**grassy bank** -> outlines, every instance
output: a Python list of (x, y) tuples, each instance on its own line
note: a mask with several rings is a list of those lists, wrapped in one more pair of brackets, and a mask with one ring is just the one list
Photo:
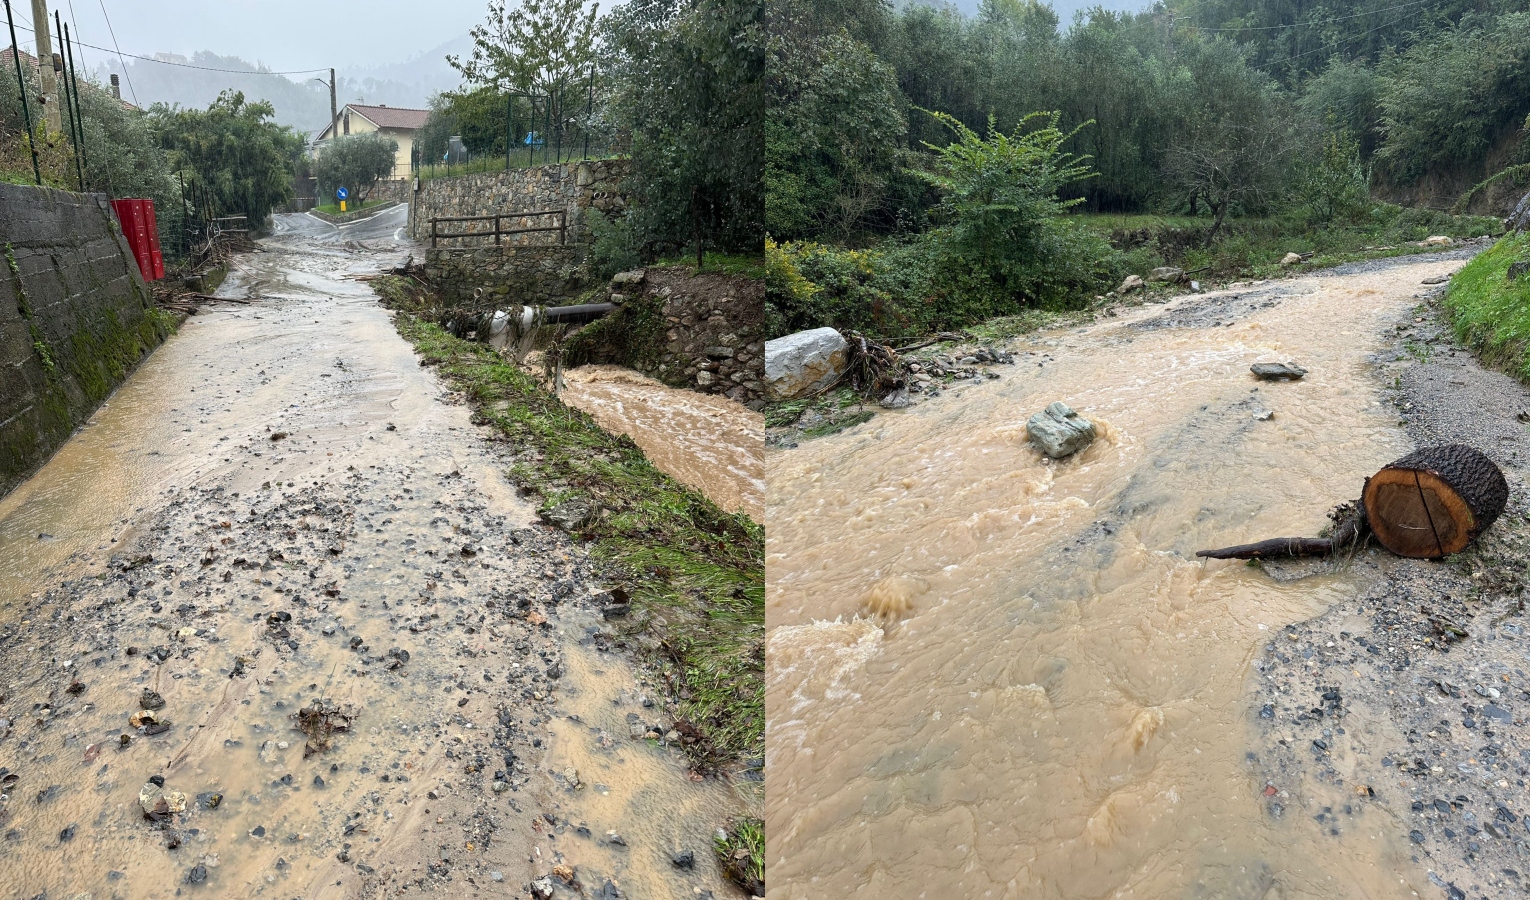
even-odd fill
[(1453, 278), (1444, 302), (1458, 339), (1478, 353), (1485, 363), (1498, 367), (1524, 381), (1530, 382), (1530, 272), (1511, 279), (1508, 270), (1514, 262), (1530, 261), (1530, 233), (1508, 235), (1471, 261)]
[[(1063, 217), (1075, 234), (1094, 234), (1095, 244), (1079, 239), (1075, 246), (1104, 248), (1088, 267), (1087, 288), (1042, 300), (1003, 291), (971, 268), (940, 259), (940, 243), (926, 235), (906, 241), (885, 241), (867, 248), (845, 248), (813, 242), (767, 243), (766, 264), (768, 327), (770, 337), (805, 328), (826, 326), (860, 330), (875, 337), (902, 341), (935, 332), (969, 327), (996, 318), (1085, 309), (1130, 274), (1144, 276), (1159, 266), (1177, 266), (1207, 285), (1271, 277), (1358, 260), (1430, 252), (1437, 248), (1418, 246), (1427, 236), (1444, 235), (1458, 239), (1498, 233), (1502, 226), (1497, 219), (1378, 204), (1357, 222), (1315, 227), (1295, 217), (1231, 219), (1213, 239), (1210, 218), (1181, 216), (1070, 214)], [(1307, 257), (1298, 267), (1282, 267), (1280, 259), (1293, 252)]]
[(487, 345), (460, 340), (409, 313), (422, 300), (413, 281), (387, 276), (371, 283), (388, 305), (400, 309), (395, 325), (427, 364), (474, 403), (477, 420), (495, 427), (517, 454), (508, 477), (547, 508), (578, 499), (601, 511), (579, 530), (612, 580), (627, 586), (634, 611), (618, 623), (663, 671), (679, 700), (679, 715), (702, 731), (704, 740), (690, 751), (701, 766), (763, 757), (764, 579), (764, 531), (745, 515), (728, 513), (652, 466), (631, 439), (602, 431), (589, 416), (564, 404)]

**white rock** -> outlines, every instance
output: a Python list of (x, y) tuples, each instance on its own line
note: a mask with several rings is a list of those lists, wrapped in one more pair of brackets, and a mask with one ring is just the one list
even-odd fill
[(1151, 271), (1148, 278), (1149, 281), (1158, 282), (1167, 282), (1176, 283), (1182, 279), (1184, 275), (1184, 270), (1176, 267), (1166, 266), (1156, 268)]
[(1053, 402), (1044, 410), (1032, 416), (1027, 423), (1027, 429), (1030, 439), (1040, 449), (1052, 458), (1066, 457), (1087, 447), (1095, 438), (1097, 433), (1094, 424), (1061, 402)]
[(789, 400), (804, 396), (829, 385), (839, 378), (848, 362), (849, 352), (847, 341), (834, 329), (825, 327), (796, 333), (766, 342), (765, 363), (766, 394), (773, 400)]
[(1116, 293), (1121, 294), (1126, 294), (1133, 290), (1144, 288), (1144, 280), (1139, 276), (1134, 274), (1127, 276), (1120, 286), (1116, 289)]
[(1280, 266), (1289, 266), (1297, 264), (1301, 262), (1301, 257), (1299, 254), (1292, 252), (1288, 252), (1280, 261)]
[(1455, 242), (1450, 236), (1439, 235), (1427, 237), (1423, 243), (1428, 246), (1452, 246)]

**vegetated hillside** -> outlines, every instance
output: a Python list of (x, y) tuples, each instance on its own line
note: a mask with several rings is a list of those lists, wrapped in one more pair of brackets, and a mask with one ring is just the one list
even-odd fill
[[(145, 60), (129, 60), (126, 68), (110, 58), (98, 71), (99, 81), (106, 82), (112, 73), (122, 76), (122, 96), (145, 108), (157, 103), (203, 109), (216, 100), (222, 90), (240, 90), (250, 102), (266, 101), (272, 104), (277, 122), (309, 133), (322, 129), (329, 119), (330, 105), (327, 72), (312, 73), (324, 82), (271, 74), (262, 66), (239, 58), (205, 51), (192, 54), (187, 61), (203, 70)], [(358, 102), (424, 109), (432, 94), (455, 87), (458, 77), (445, 61), (447, 53), (462, 52), (465, 36), (401, 63), (337, 70), (337, 103)]]
[[(1381, 194), (1441, 207), (1505, 165), (1530, 158), (1519, 135), (1530, 109), (1530, 1), (1516, 0), (1488, 5), (1469, 0), (1368, 0), (1361, 4), (1275, 0), (1172, 0), (1136, 14), (1093, 10), (1088, 19), (1062, 33), (1052, 7), (1029, 0), (984, 0), (975, 16), (915, 3), (896, 9), (881, 0), (770, 0), (768, 22), (771, 35), (769, 153), (772, 233), (777, 239), (906, 228), (929, 208), (926, 186), (903, 171), (909, 153), (951, 137), (925, 110), (943, 111), (981, 132), (990, 116), (1006, 132), (1030, 111), (1059, 110), (1064, 130), (1089, 122), (1068, 148), (1090, 156), (1099, 175), (1073, 188), (1090, 211), (1169, 212), (1192, 209), (1191, 171), (1217, 143), (1257, 143), (1283, 163), (1300, 163), (1318, 153), (1327, 134), (1358, 142), (1360, 159)], [(1266, 167), (1269, 182), (1293, 184), (1298, 173), (1283, 165)]]
[[(771, 330), (825, 323), (895, 334), (961, 324), (1026, 308), (1078, 308), (1133, 274), (1171, 263), (1219, 277), (1271, 266), (1293, 251), (1329, 261), (1347, 254), (1394, 252), (1429, 235), (1476, 236), (1498, 227), (1485, 219), (1456, 219), (1454, 212), (1501, 216), (1530, 182), (1530, 0), (1481, 5), (1465, 0), (1377, 0), (1309, 5), (1280, 0), (1166, 0), (1138, 13), (1093, 9), (1063, 30), (1053, 7), (1031, 0), (983, 0), (972, 16), (952, 6), (865, 0), (769, 0), (766, 147), (766, 225), (772, 244)], [(1177, 218), (1177, 235), (1152, 234), (1127, 246), (1083, 213)], [(1197, 234), (1198, 248), (1182, 247), (1184, 234)]]

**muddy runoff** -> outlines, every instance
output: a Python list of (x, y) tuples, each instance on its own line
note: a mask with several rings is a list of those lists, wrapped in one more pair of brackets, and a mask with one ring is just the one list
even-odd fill
[[(767, 730), (767, 858), (771, 898), (850, 897), (1408, 897), (1429, 887), (1391, 813), (1358, 796), (1338, 816), (1270, 815), (1252, 753), (1251, 661), (1282, 629), (1363, 592), (1369, 575), (1340, 564), (1285, 583), (1242, 563), (1198, 561), (1194, 550), (1276, 536), (1318, 534), (1333, 503), (1357, 497), (1364, 477), (1412, 446), (1371, 373), (1380, 329), (1412, 306), (1421, 278), (1453, 271), (1459, 260), (1406, 261), (1377, 271), (1275, 282), (1138, 309), (1082, 328), (1040, 334), (1015, 342), (1017, 364), (930, 402), (768, 457)], [(1076, 457), (1052, 462), (1026, 444), (1025, 419), (1058, 399), (1097, 421), (1102, 436)], [(1259, 383), (1248, 372), (1253, 362), (1290, 360), (1311, 371), (1298, 383)]]
[(764, 416), (726, 397), (673, 388), (628, 369), (604, 364), (575, 368), (564, 373), (565, 388), (559, 393), (565, 403), (589, 413), (604, 430), (631, 436), (654, 466), (703, 494), (729, 512), (743, 512), (758, 522), (762, 520), (765, 489), (763, 449)]
[[(682, 755), (663, 741), (667, 699), (623, 658), (603, 650), (605, 632), (595, 613), (605, 588), (578, 545), (543, 525), (500, 473), (507, 466), (470, 422), (468, 408), (421, 368), (366, 285), (346, 277), (395, 264), (405, 253), (402, 210), (339, 229), (307, 216), (280, 216), (262, 252), (240, 257), (221, 295), (244, 300), (193, 316), (36, 476), (0, 502), (0, 676), (0, 791), (0, 896), (172, 897), (177, 895), (363, 898), (420, 889), (452, 896), (524, 896), (533, 884), (561, 897), (689, 895), (700, 889), (731, 896), (709, 854), (712, 832), (748, 803), (722, 780), (692, 780)], [(694, 868), (675, 868), (672, 855), (693, 850)]]

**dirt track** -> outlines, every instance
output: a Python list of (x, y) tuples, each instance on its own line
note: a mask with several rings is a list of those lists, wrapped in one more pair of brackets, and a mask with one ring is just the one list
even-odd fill
[[(221, 294), (257, 302), (217, 307), (190, 320), (35, 478), (0, 503), (0, 646), (3, 851), (0, 896), (168, 897), (172, 896), (371, 897), (422, 889), (448, 896), (525, 896), (538, 878), (560, 896), (731, 896), (710, 856), (711, 832), (739, 807), (724, 783), (689, 779), (679, 752), (640, 735), (668, 728), (662, 700), (623, 659), (605, 652), (597, 609), (603, 589), (578, 545), (541, 524), (500, 473), (504, 463), (471, 423), (466, 408), (419, 366), (366, 285), (345, 277), (388, 266), (409, 250), (393, 212), (340, 230), (303, 216), (282, 217), (264, 252), (241, 258)], [(187, 809), (154, 823), (139, 810), (140, 790), (152, 775), (188, 798)], [(309, 735), (298, 728), (304, 709), (337, 710)], [(670, 863), (684, 849), (695, 853), (693, 870)]]

